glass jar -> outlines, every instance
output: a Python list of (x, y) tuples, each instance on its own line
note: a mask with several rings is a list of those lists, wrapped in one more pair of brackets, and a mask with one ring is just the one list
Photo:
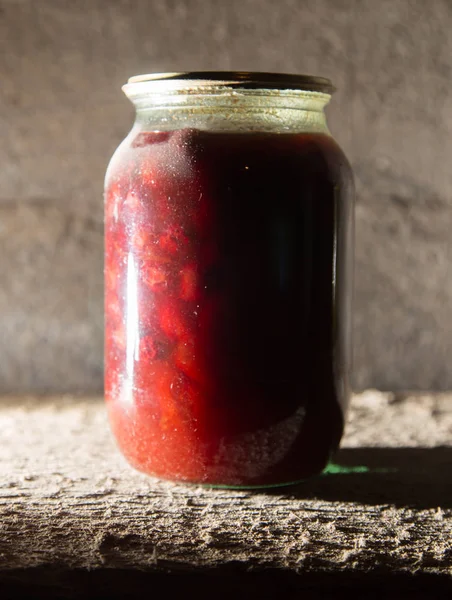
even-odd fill
[(125, 457), (135, 468), (160, 478), (227, 487), (258, 487), (289, 484), (321, 472), (340, 442), (349, 396), (350, 343), (353, 237), (353, 186), (350, 165), (328, 131), (324, 111), (333, 90), (330, 81), (317, 77), (238, 72), (150, 74), (131, 78), (123, 89), (136, 108), (136, 120), (132, 130), (116, 151), (108, 167), (105, 189), (105, 392), (113, 432)]

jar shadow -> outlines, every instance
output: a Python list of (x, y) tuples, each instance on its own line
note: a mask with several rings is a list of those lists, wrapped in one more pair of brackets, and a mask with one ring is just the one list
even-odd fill
[(401, 507), (411, 507), (419, 509), (440, 508), (452, 508), (452, 445), (432, 448), (388, 448), (382, 447), (346, 448), (339, 450), (334, 459), (320, 476), (288, 487), (266, 490), (265, 494), (282, 495), (299, 499), (314, 499), (332, 501), (354, 502), (370, 505), (390, 504)]

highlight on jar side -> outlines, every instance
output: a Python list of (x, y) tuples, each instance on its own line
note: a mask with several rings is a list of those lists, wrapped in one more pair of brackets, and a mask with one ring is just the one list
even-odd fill
[(340, 443), (349, 397), (350, 335), (353, 253), (353, 182), (349, 163), (328, 130), (324, 110), (334, 88), (328, 80), (311, 76), (237, 72), (150, 74), (131, 78), (123, 89), (136, 108), (136, 119), (131, 132), (117, 149), (108, 168), (105, 186), (105, 394), (112, 429), (122, 453), (136, 469), (164, 479), (227, 487), (261, 487), (291, 484), (321, 472)]

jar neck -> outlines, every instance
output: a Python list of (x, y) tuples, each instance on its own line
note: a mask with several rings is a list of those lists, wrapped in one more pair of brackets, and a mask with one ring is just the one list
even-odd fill
[(169, 130), (192, 128), (214, 131), (245, 132), (264, 132), (293, 133), (304, 132), (329, 134), (324, 109), (330, 99), (330, 94), (321, 92), (298, 90), (250, 89), (233, 88), (212, 85), (208, 88), (167, 92), (155, 91), (143, 84), (127, 84), (123, 89), (136, 108), (136, 127)]

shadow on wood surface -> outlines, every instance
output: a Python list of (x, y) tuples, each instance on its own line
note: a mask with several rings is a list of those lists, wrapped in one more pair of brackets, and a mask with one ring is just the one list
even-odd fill
[(424, 599), (449, 598), (452, 591), (452, 579), (447, 576), (428, 574), (414, 575), (406, 573), (393, 574), (384, 572), (353, 574), (342, 572), (335, 573), (297, 574), (274, 569), (246, 572), (241, 565), (232, 566), (200, 572), (171, 571), (166, 573), (132, 570), (100, 569), (89, 571), (80, 569), (68, 570), (41, 568), (0, 572), (0, 588), (2, 599), (31, 598), (35, 600), (60, 598), (69, 600), (99, 598), (117, 599), (172, 598), (222, 600), (259, 598), (259, 600), (280, 598), (309, 600), (318, 598), (333, 599), (350, 597), (370, 599), (419, 600)]
[(276, 489), (270, 493), (295, 497), (299, 499), (322, 499), (330, 501), (338, 501), (355, 502), (368, 505), (389, 504), (401, 507), (411, 507), (419, 509), (436, 508), (452, 508), (452, 447), (445, 446), (432, 448), (369, 448), (343, 449), (339, 451), (325, 473), (315, 479), (291, 487)]

